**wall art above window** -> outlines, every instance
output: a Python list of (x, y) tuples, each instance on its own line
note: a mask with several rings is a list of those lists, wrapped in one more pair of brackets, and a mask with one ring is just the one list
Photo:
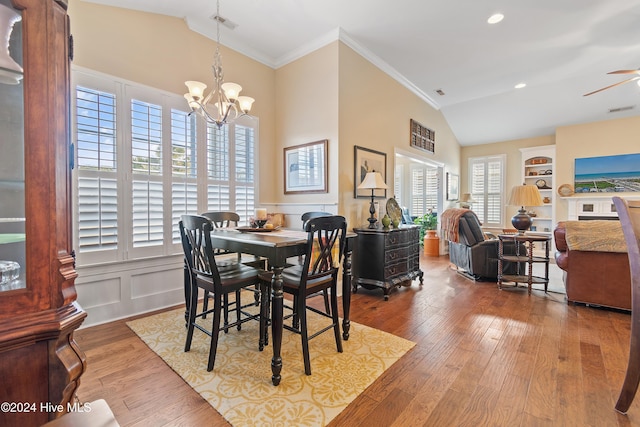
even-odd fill
[(424, 126), (412, 119), (410, 119), (410, 146), (416, 148), (432, 153), (435, 153), (435, 131)]

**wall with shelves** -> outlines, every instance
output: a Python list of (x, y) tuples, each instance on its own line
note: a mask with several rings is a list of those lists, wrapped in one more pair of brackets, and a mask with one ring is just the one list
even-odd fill
[(555, 186), (555, 167), (554, 163), (555, 157), (555, 146), (545, 146), (541, 147), (530, 147), (520, 149), (522, 166), (523, 182), (528, 185), (537, 185), (544, 203), (544, 206), (536, 206), (526, 207), (528, 212), (536, 212), (533, 218), (532, 232), (534, 226), (536, 232), (543, 232), (551, 234), (555, 225), (555, 203), (556, 195), (554, 190)]

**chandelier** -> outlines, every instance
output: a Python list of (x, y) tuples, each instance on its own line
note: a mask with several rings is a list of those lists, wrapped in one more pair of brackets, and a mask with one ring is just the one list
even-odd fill
[(214, 79), (214, 86), (210, 93), (205, 97), (206, 84), (196, 81), (186, 81), (185, 84), (189, 91), (184, 96), (192, 110), (190, 114), (194, 112), (204, 118), (207, 123), (215, 124), (219, 128), (240, 116), (248, 114), (251, 109), (254, 99), (247, 96), (239, 96), (242, 88), (239, 84), (228, 82), (224, 83), (224, 79), (220, 51), (220, 21), (224, 22), (224, 18), (221, 17), (219, 11), (219, 0), (217, 0), (216, 16), (213, 18), (216, 22), (216, 47), (214, 61), (212, 68)]

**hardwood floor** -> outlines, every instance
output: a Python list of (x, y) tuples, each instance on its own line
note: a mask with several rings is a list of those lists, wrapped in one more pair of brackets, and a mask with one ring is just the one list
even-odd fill
[[(636, 399), (626, 416), (615, 412), (614, 407), (625, 373), (629, 343), (630, 316), (625, 313), (582, 306), (567, 305), (563, 295), (536, 291), (529, 297), (524, 287), (498, 290), (495, 283), (469, 281), (450, 269), (447, 257), (420, 259), (426, 282), (420, 289), (416, 284), (391, 293), (389, 301), (383, 300), (381, 291), (360, 290), (352, 297), (351, 320), (383, 330), (416, 342), (417, 346), (389, 369), (332, 422), (330, 426), (640, 426), (640, 399)], [(88, 367), (82, 378), (78, 395), (81, 401), (106, 398), (121, 426), (221, 426), (229, 424), (120, 321), (76, 331), (76, 340), (87, 356)]]

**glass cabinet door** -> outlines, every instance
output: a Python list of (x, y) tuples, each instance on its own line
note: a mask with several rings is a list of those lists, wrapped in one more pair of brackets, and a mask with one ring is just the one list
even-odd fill
[(0, 291), (26, 288), (25, 197), (24, 117), (24, 85), (22, 80), (23, 74), (23, 53), (21, 15), (20, 11), (14, 8), (9, 0), (0, 0)]

